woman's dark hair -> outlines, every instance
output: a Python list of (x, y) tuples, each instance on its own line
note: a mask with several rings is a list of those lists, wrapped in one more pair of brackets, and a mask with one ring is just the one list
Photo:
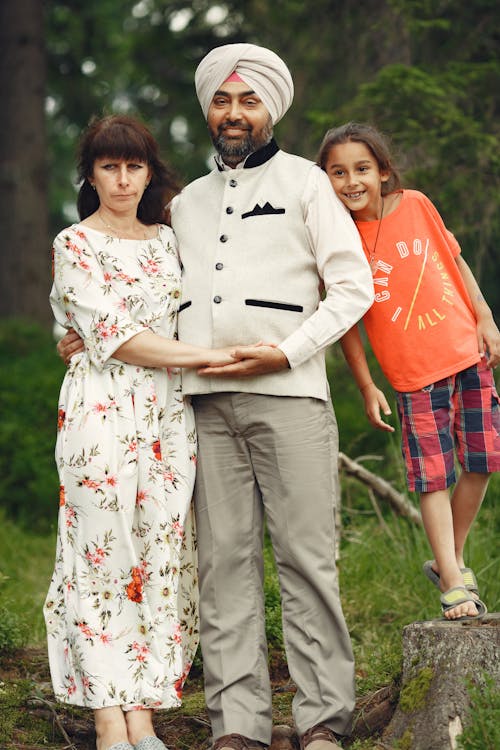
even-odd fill
[(328, 130), (323, 139), (315, 162), (325, 171), (330, 151), (333, 146), (351, 142), (357, 142), (365, 144), (377, 162), (379, 170), (389, 174), (389, 179), (382, 183), (381, 190), (382, 196), (402, 188), (399, 170), (393, 162), (388, 139), (374, 127), (368, 124), (349, 122), (341, 126)]
[(160, 159), (158, 144), (146, 126), (136, 118), (126, 115), (112, 115), (99, 119), (93, 119), (83, 134), (78, 147), (78, 182), (82, 181), (77, 200), (77, 208), (81, 220), (96, 212), (99, 206), (99, 198), (89, 181), (92, 176), (95, 160), (102, 158), (136, 160), (146, 163), (151, 171), (151, 180), (138, 205), (137, 216), (145, 224), (161, 223), (166, 221), (165, 206), (180, 189), (179, 183), (172, 170)]

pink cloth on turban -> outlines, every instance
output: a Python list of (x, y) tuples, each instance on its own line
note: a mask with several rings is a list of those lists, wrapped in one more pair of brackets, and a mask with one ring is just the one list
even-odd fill
[(224, 83), (231, 82), (244, 82), (242, 78), (235, 72), (233, 72), (224, 82)]

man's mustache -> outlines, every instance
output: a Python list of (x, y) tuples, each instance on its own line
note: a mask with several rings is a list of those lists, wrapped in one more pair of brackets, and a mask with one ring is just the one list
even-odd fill
[(241, 121), (227, 121), (219, 126), (218, 129), (219, 133), (223, 132), (227, 129), (233, 128), (237, 128), (246, 131), (250, 131), (251, 127), (245, 124)]

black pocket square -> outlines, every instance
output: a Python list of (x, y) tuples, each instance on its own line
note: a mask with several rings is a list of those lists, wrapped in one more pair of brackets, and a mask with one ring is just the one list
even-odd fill
[(286, 213), (284, 208), (274, 208), (268, 201), (262, 207), (258, 204), (250, 211), (242, 214), (242, 219), (254, 216), (273, 215), (282, 214)]

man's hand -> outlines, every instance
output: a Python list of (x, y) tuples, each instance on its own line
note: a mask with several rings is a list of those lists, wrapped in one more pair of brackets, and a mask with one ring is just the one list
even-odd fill
[(233, 358), (239, 360), (233, 364), (217, 367), (205, 367), (198, 370), (198, 375), (221, 377), (252, 377), (288, 369), (289, 365), (288, 361), (285, 355), (279, 348), (269, 345), (258, 345), (256, 346), (243, 346), (234, 348), (231, 352)]
[(84, 351), (83, 341), (74, 329), (70, 328), (63, 338), (57, 343), (57, 352), (67, 366), (70, 362), (71, 358), (73, 355)]

